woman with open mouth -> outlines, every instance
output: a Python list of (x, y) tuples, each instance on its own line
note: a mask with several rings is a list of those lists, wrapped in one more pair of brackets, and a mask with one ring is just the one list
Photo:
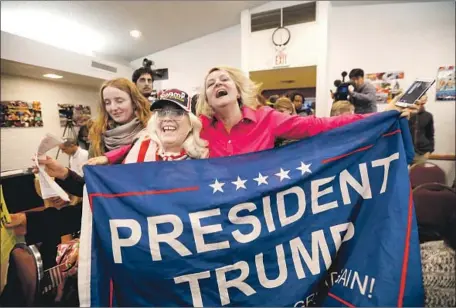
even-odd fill
[(208, 157), (207, 142), (200, 138), (200, 132), (202, 128), (201, 123), (197, 117), (191, 113), (191, 100), (189, 96), (186, 92), (175, 89), (162, 92), (158, 100), (154, 101), (151, 106), (152, 116), (144, 132), (132, 146), (127, 146), (106, 153), (102, 156), (94, 158), (88, 161), (87, 164), (91, 165), (124, 163), (129, 163), (151, 161), (166, 161), (190, 159), (198, 159)]
[[(285, 114), (271, 108), (261, 106), (256, 97), (259, 87), (238, 69), (226, 67), (215, 67), (210, 70), (205, 79), (204, 86), (199, 96), (197, 107), (197, 115), (199, 115), (203, 125), (201, 137), (209, 142), (210, 157), (220, 157), (236, 155), (272, 149), (276, 138), (296, 140), (312, 136), (353, 122), (364, 118), (369, 115), (354, 114), (328, 118), (305, 117)], [(409, 116), (409, 110), (402, 110), (390, 103), (386, 110), (396, 109), (402, 111), (402, 116)]]

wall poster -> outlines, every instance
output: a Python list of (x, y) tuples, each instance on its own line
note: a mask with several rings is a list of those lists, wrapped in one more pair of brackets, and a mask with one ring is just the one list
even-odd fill
[(452, 101), (456, 100), (455, 72), (455, 66), (447, 66), (445, 67), (440, 67), (438, 70), (436, 82), (436, 100), (439, 101), (448, 101), (448, 100)]
[(8, 128), (37, 127), (43, 127), (41, 104), (39, 101), (34, 101), (31, 103), (17, 100), (19, 101), (0, 101), (0, 127), (4, 128)]
[(65, 127), (68, 120), (72, 120), (73, 125), (79, 127), (85, 125), (87, 121), (91, 118), (91, 111), (89, 106), (78, 105), (68, 104), (58, 104), (60, 124), (61, 127)]
[(404, 77), (404, 72), (400, 71), (389, 71), (391, 72), (370, 73), (366, 74), (365, 78), (371, 82), (376, 88), (376, 93), (377, 103), (381, 104), (385, 103), (389, 103), (395, 96), (399, 94), (402, 89), (402, 85)]

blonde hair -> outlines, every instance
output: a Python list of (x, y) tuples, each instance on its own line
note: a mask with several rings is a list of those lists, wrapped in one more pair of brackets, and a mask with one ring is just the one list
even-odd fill
[[(183, 143), (182, 147), (191, 158), (199, 159), (203, 158), (207, 158), (209, 156), (208, 143), (204, 140), (200, 138), (200, 133), (202, 129), (202, 124), (198, 117), (193, 114), (189, 112), (185, 114), (189, 117), (191, 129)], [(164, 150), (163, 149), (161, 142), (158, 137), (156, 130), (158, 125), (158, 117), (156, 113), (153, 113), (148, 123), (146, 130), (149, 134), (151, 139), (157, 144), (160, 151)]]
[(107, 81), (101, 86), (100, 92), (99, 111), (98, 117), (94, 120), (90, 126), (89, 134), (88, 138), (91, 142), (91, 150), (94, 157), (100, 156), (104, 154), (104, 146), (102, 137), (103, 133), (117, 125), (110, 117), (106, 110), (103, 96), (103, 92), (106, 87), (114, 87), (126, 93), (130, 96), (132, 103), (134, 107), (136, 116), (144, 127), (146, 127), (151, 113), (149, 109), (149, 102), (139, 91), (135, 84), (125, 78), (119, 78)]
[(296, 115), (297, 114), (296, 109), (294, 105), (290, 99), (286, 97), (281, 97), (277, 99), (274, 105), (274, 107), (276, 110), (281, 109), (285, 109), (290, 110), (292, 111), (292, 115)]
[(354, 105), (348, 101), (344, 100), (340, 100), (342, 101), (337, 101), (333, 104), (331, 109), (330, 116), (336, 116), (348, 113), (353, 113), (354, 111)]
[(206, 80), (209, 74), (215, 71), (226, 71), (232, 80), (233, 80), (240, 95), (239, 103), (244, 106), (248, 107), (255, 110), (261, 106), (262, 106), (258, 101), (257, 95), (259, 94), (260, 85), (255, 83), (239, 69), (228, 67), (215, 67), (210, 69), (206, 76), (204, 80), (204, 85), (201, 90), (197, 104), (196, 112), (198, 116), (203, 114), (209, 118), (213, 118), (215, 112), (209, 104), (207, 100), (206, 91)]

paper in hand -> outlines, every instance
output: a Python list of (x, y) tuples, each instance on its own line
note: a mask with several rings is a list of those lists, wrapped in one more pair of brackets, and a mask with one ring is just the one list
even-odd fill
[(40, 143), (37, 152), (38, 156), (42, 156), (43, 155), (50, 150), (63, 143), (63, 140), (48, 133), (43, 138)]
[(53, 180), (50, 177), (38, 163), (38, 158), (36, 155), (35, 159), (35, 163), (37, 167), (39, 170), (38, 177), (40, 185), (42, 197), (44, 199), (46, 199), (58, 196), (59, 197), (65, 201), (69, 202), (70, 200), (68, 194)]

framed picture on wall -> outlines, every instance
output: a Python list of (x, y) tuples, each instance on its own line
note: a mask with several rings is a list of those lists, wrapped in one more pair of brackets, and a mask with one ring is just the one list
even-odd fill
[(35, 127), (43, 127), (41, 104), (39, 101), (33, 101), (32, 103), (16, 100), (18, 101), (0, 101), (0, 127), (5, 128), (12, 128)]
[(85, 125), (87, 121), (91, 118), (91, 110), (89, 106), (78, 105), (68, 104), (58, 104), (60, 124), (61, 127), (65, 127), (68, 120), (73, 121), (73, 125), (79, 127)]
[(456, 97), (455, 74), (455, 66), (448, 66), (444, 67), (440, 67), (438, 70), (436, 82), (436, 101), (455, 101)]
[(377, 103), (382, 104), (389, 103), (394, 97), (400, 93), (404, 77), (404, 71), (390, 71), (388, 72), (372, 73), (366, 74), (365, 79), (370, 81), (376, 88), (376, 95)]

